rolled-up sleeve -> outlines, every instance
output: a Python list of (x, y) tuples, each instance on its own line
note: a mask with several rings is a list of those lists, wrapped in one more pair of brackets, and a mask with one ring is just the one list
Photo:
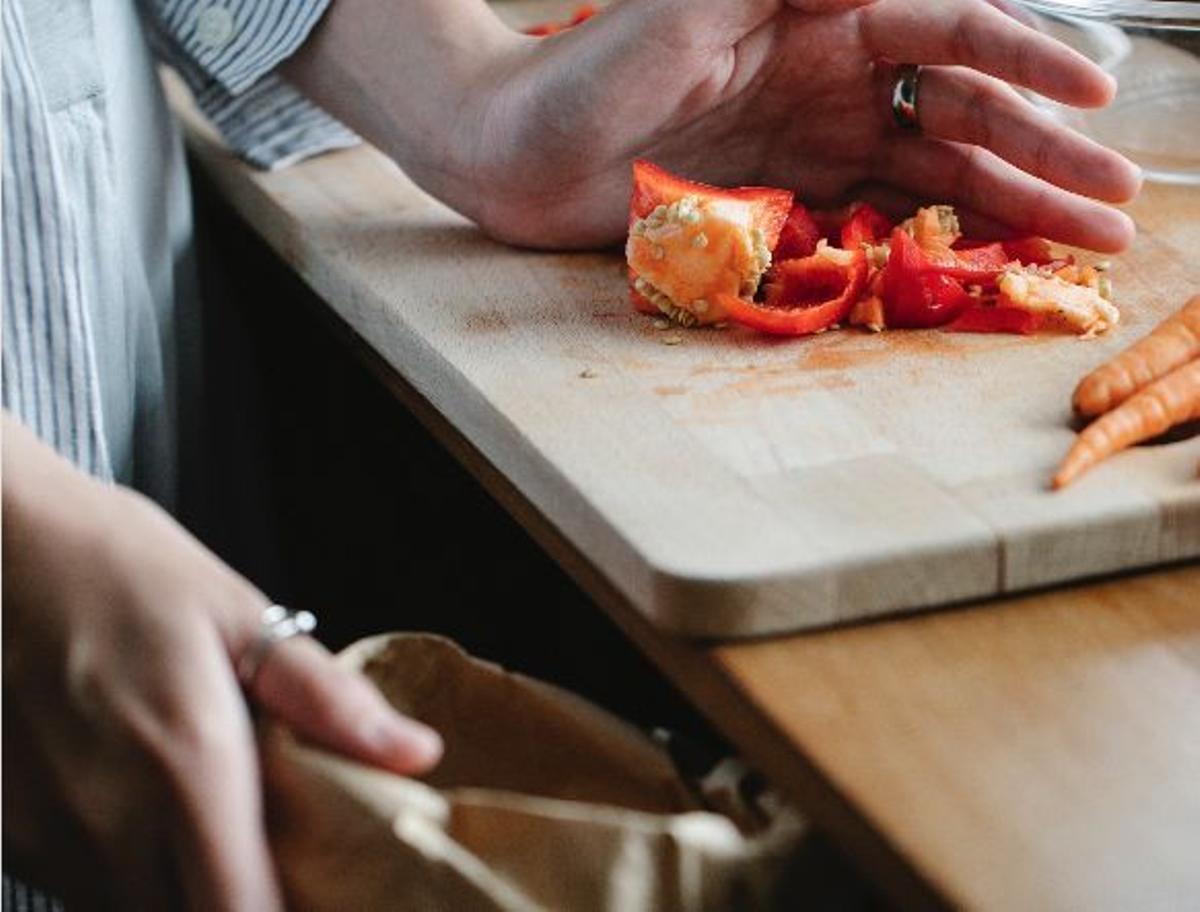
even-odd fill
[(151, 39), (161, 58), (179, 72), (192, 91), (199, 106), (235, 152), (257, 167), (278, 168), (313, 154), (353, 145), (359, 140), (352, 132), (306, 99), (273, 71), (301, 46), (326, 9), (330, 0), (141, 0)]

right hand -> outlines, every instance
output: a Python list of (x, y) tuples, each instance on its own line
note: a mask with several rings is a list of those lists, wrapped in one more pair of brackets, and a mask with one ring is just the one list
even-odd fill
[[(631, 158), (644, 157), (694, 179), (726, 185), (757, 184), (796, 189), (805, 202), (825, 205), (873, 191), (887, 209), (910, 212), (916, 200), (947, 202), (1023, 232), (1110, 252), (1126, 247), (1134, 230), (1126, 215), (1093, 200), (1124, 202), (1139, 190), (1140, 172), (1124, 158), (1054, 121), (1009, 87), (1010, 82), (1072, 106), (1094, 107), (1110, 102), (1115, 84), (1101, 69), (1074, 51), (981, 0), (631, 0), (616, 4), (581, 26), (550, 38), (513, 37), (480, 79), (453, 123), (458, 139), (449, 145), (468, 154), (461, 170), (475, 176), (477, 190), (466, 211), (499, 238), (539, 246), (583, 246), (618, 241), (626, 231)], [(921, 64), (920, 133), (902, 132), (894, 123), (889, 101), (897, 63)]]
[(266, 598), (197, 542), (156, 505), (128, 490), (101, 484), (77, 472), (6, 415), (4, 422), (4, 833), (7, 849), (41, 883), (64, 896), (70, 908), (112, 906), (130, 909), (272, 910), (283, 905), (264, 829), (259, 765), (248, 699), (310, 741), (403, 775), (424, 772), (440, 758), (441, 740), (428, 728), (396, 714), (364, 678), (337, 665), (324, 649), (307, 637), (284, 641), (270, 650), (246, 695), (235, 674), (236, 659), (255, 643)]

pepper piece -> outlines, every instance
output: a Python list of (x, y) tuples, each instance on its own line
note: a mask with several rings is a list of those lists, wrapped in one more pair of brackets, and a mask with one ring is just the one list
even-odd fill
[(1045, 265), (1061, 259), (1055, 256), (1048, 241), (1038, 236), (1028, 236), (999, 242), (1009, 260), (1015, 260), (1020, 262), (1024, 265)]
[(974, 305), (965, 309), (952, 321), (944, 327), (945, 331), (976, 333), (1002, 333), (1028, 335), (1035, 333), (1043, 323), (1037, 314), (1010, 306), (994, 306)]
[(772, 259), (770, 248), (776, 245), (793, 200), (789, 191), (757, 187), (726, 189), (684, 179), (646, 161), (636, 161), (633, 167), (634, 184), (630, 208), (630, 234), (626, 244), (634, 308), (648, 313), (651, 307), (686, 325), (721, 322), (726, 316), (714, 303), (718, 293), (752, 296)]
[(793, 195), (790, 191), (767, 187), (749, 186), (733, 188), (723, 188), (679, 177), (646, 160), (636, 160), (633, 164), (634, 184), (630, 210), (630, 224), (639, 219), (644, 218), (660, 205), (668, 205), (690, 195), (698, 197), (702, 201), (724, 200), (751, 204), (754, 227), (761, 231), (767, 247), (772, 250), (777, 246), (781, 231), (792, 209)]
[(864, 243), (877, 244), (889, 235), (893, 228), (891, 221), (868, 203), (862, 202), (852, 208), (850, 216), (840, 231), (841, 247), (848, 250), (858, 250)]
[(772, 251), (774, 260), (779, 261), (808, 257), (814, 253), (822, 234), (809, 210), (802, 203), (794, 202), (783, 226), (777, 243)]
[(934, 265), (904, 228), (897, 228), (892, 231), (888, 261), (883, 271), (882, 291), (886, 320), (888, 327), (925, 328), (943, 325), (951, 321), (972, 302), (961, 283), (953, 277), (934, 271)]
[(800, 259), (790, 259), (778, 263), (766, 288), (766, 299), (761, 303), (730, 295), (717, 295), (717, 302), (731, 321), (771, 334), (793, 336), (806, 335), (821, 331), (843, 320), (858, 299), (866, 282), (867, 266), (863, 251), (855, 251), (844, 264), (820, 254)]

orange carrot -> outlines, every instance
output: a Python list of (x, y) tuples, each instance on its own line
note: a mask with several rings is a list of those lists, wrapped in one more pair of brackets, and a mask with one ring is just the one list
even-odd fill
[(1062, 488), (1103, 459), (1131, 445), (1158, 435), (1175, 425), (1200, 417), (1200, 359), (1196, 359), (1156, 380), (1132, 396), (1112, 411), (1099, 418), (1081, 432), (1053, 478), (1053, 487)]
[(1200, 295), (1196, 295), (1180, 310), (1167, 318), (1144, 337), (1084, 378), (1074, 390), (1073, 404), (1077, 412), (1086, 416), (1096, 416), (1108, 411), (1127, 399), (1138, 390), (1192, 359), (1200, 355)]

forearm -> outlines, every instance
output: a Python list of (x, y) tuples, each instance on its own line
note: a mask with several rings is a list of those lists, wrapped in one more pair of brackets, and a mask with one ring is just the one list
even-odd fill
[(468, 215), (473, 217), (476, 192), (471, 171), (472, 150), (480, 140), (476, 129), (480, 87), (494, 83), (493, 71), (504, 66), (506, 52), (522, 39), (502, 24), (483, 0), (334, 0), (320, 25), (298, 53), (283, 68), (284, 74), (296, 87), (394, 159), (426, 190)]

